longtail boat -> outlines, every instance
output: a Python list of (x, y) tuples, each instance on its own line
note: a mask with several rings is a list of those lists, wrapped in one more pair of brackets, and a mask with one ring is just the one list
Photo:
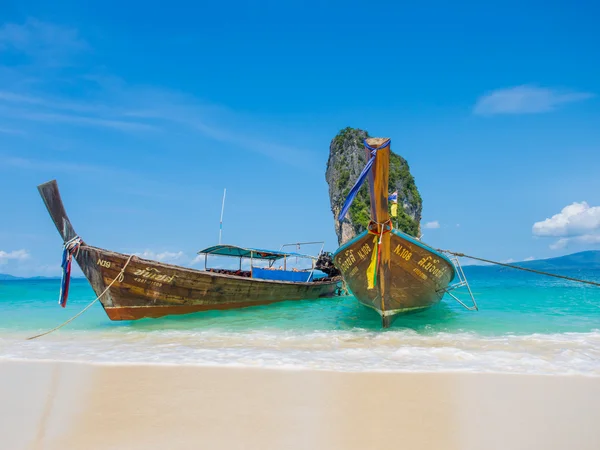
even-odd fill
[(455, 276), (455, 266), (449, 258), (418, 240), (394, 227), (388, 208), (388, 191), (390, 140), (382, 138), (369, 138), (364, 141), (368, 162), (348, 196), (339, 216), (339, 220), (343, 220), (363, 181), (368, 177), (369, 181), (371, 211), (371, 219), (366, 230), (339, 248), (334, 254), (334, 262), (341, 272), (348, 287), (359, 302), (366, 306), (375, 310), (381, 315), (383, 328), (387, 328), (398, 314), (426, 309), (441, 300), (449, 285)]
[[(220, 310), (262, 305), (284, 301), (314, 299), (336, 296), (339, 292), (338, 284), (342, 279), (338, 276), (316, 277), (314, 270), (318, 265), (317, 258), (290, 252), (252, 249), (223, 245), (211, 247), (200, 252), (205, 255), (220, 255), (240, 258), (240, 270), (211, 269), (199, 270), (173, 265), (115, 252), (88, 245), (77, 235), (67, 215), (59, 192), (57, 182), (53, 180), (37, 187), (48, 211), (64, 242), (63, 265), (70, 274), (70, 259), (75, 259), (97, 295), (106, 313), (111, 320), (132, 320), (185, 314), (208, 310)], [(312, 259), (311, 269), (305, 271), (273, 270), (273, 263), (292, 257), (307, 257)], [(65, 304), (69, 278), (64, 276), (61, 289), (61, 306)], [(242, 258), (250, 258), (250, 271), (242, 271)], [(253, 260), (265, 262), (266, 267), (253, 268)]]

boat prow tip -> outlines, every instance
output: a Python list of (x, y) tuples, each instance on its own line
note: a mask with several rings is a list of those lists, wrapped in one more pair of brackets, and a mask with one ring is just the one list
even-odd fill
[(57, 185), (57, 183), (56, 179), (52, 179), (52, 180), (47, 181), (38, 185), (38, 189), (40, 189), (49, 185)]
[(62, 201), (56, 180), (51, 180), (38, 186), (38, 190), (51, 217), (64, 242), (70, 241), (77, 236), (68, 217)]

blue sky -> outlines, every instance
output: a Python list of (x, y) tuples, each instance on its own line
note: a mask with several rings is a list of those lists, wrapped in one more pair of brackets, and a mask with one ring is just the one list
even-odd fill
[(600, 36), (595, 23), (600, 8), (591, 4), (524, 2), (405, 3), (346, 2), (232, 2), (225, 4), (173, 1), (161, 8), (142, 2), (108, 2), (2, 2), (0, 22), (0, 272), (21, 275), (57, 275), (62, 244), (37, 194), (36, 185), (56, 177), (74, 227), (88, 243), (124, 252), (134, 252), (180, 264), (191, 264), (196, 251), (217, 242), (222, 191), (227, 188), (223, 241), (240, 245), (277, 248), (284, 242), (325, 240), (327, 249), (335, 250), (336, 242), (324, 174), (330, 140), (345, 126), (365, 128), (371, 135), (392, 137), (392, 149), (407, 159), (423, 197), (424, 241), (435, 246), (505, 261), (549, 257), (600, 246), (600, 60), (596, 57)]

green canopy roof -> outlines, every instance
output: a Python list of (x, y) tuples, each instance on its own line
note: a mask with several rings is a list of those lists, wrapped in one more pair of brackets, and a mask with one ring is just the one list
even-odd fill
[(286, 257), (301, 257), (315, 259), (313, 256), (290, 252), (286, 252), (260, 249), (245, 248), (229, 245), (217, 245), (205, 249), (198, 252), (198, 254), (205, 254), (236, 257), (245, 258), (249, 258), (274, 261)]

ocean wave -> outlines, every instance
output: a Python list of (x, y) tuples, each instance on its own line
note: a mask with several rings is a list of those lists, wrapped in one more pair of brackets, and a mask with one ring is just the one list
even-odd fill
[(456, 371), (498, 373), (582, 375), (600, 376), (600, 330), (584, 333), (568, 333), (485, 336), (469, 332), (437, 332), (427, 333), (405, 330), (380, 332), (361, 329), (342, 331), (306, 331), (273, 329), (251, 330), (243, 333), (212, 329), (199, 331), (179, 330), (145, 332), (130, 330), (78, 331), (47, 336), (34, 341), (26, 341), (21, 333), (0, 336), (0, 360), (16, 359), (78, 361), (97, 363), (169, 364), (219, 366), (233, 366), (346, 371), (384, 371), (405, 372)]

